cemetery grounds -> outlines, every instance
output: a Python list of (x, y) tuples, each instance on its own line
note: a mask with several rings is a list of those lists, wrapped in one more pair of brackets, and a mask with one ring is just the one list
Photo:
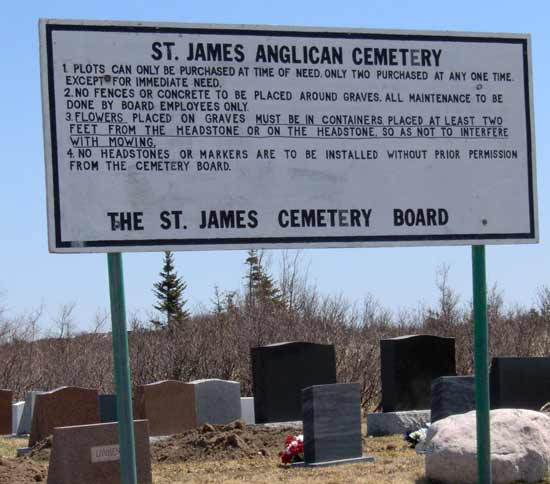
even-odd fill
[[(251, 484), (274, 483), (313, 484), (370, 484), (389, 483), (400, 484), (409, 483), (424, 484), (430, 482), (424, 479), (424, 460), (401, 436), (377, 437), (366, 437), (364, 428), (363, 449), (365, 454), (375, 457), (375, 462), (313, 469), (294, 469), (280, 465), (279, 451), (283, 448), (285, 436), (297, 434), (296, 428), (264, 428), (249, 426), (243, 425), (205, 426), (151, 444), (151, 453), (154, 484), (194, 483), (201, 484)], [(1, 437), (0, 442), (0, 484), (26, 484), (47, 481), (47, 471), (49, 455), (48, 440), (44, 441), (43, 447), (24, 458), (16, 458), (16, 448), (27, 446), (27, 438)]]
[[(212, 426), (207, 424), (200, 429), (195, 429), (152, 443), (151, 449), (153, 484), (176, 484), (180, 483), (209, 484), (247, 484), (280, 483), (305, 484), (431, 484), (424, 476), (424, 458), (416, 453), (400, 435), (381, 437), (366, 437), (366, 428), (363, 424), (363, 454), (375, 457), (375, 462), (310, 469), (295, 469), (280, 465), (279, 452), (287, 435), (293, 435), (301, 431), (294, 428), (261, 428), (238, 423), (238, 425)], [(27, 446), (28, 438), (0, 437), (0, 484), (33, 484), (37, 482), (46, 483), (51, 440), (43, 441), (29, 457), (21, 458), (16, 457), (16, 448)], [(550, 480), (545, 480), (543, 484), (550, 484)]]

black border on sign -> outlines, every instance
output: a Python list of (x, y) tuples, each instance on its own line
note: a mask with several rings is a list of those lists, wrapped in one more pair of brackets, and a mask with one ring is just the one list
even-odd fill
[[(450, 35), (436, 34), (432, 35), (408, 33), (401, 34), (327, 31), (262, 30), (233, 28), (169, 27), (110, 25), (86, 25), (45, 23), (46, 39), (52, 164), (55, 234), (55, 248), (143, 247), (168, 245), (172, 246), (246, 244), (347, 243), (374, 242), (404, 242), (482, 240), (535, 239), (535, 230), (531, 123), (528, 44), (526, 38), (517, 38)], [(339, 236), (290, 237), (236, 238), (159, 239), (129, 240), (71, 241), (62, 241), (56, 120), (53, 63), (53, 48), (52, 31), (138, 32), (147, 33), (178, 33), (201, 34), (317, 38), (372, 39), (461, 42), (471, 42), (521, 44), (523, 49), (523, 64), (525, 100), (528, 184), (530, 231), (525, 233), (463, 234), (441, 235)]]

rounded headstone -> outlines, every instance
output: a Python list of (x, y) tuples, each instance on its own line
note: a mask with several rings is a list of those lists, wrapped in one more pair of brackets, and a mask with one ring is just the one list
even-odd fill
[(193, 428), (197, 427), (195, 400), (195, 385), (174, 380), (166, 380), (144, 385), (136, 386), (134, 394), (134, 418), (149, 420), (149, 432), (151, 436), (172, 435)]
[(100, 423), (98, 390), (75, 387), (62, 387), (57, 389), (37, 395), (33, 415), (29, 440), (29, 447), (33, 446), (39, 441), (53, 434), (54, 427), (60, 427)]

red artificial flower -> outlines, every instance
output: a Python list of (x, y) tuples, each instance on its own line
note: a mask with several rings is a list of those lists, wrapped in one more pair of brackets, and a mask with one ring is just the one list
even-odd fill
[(302, 436), (301, 435), (297, 437), (293, 436), (287, 436), (285, 439), (285, 444), (286, 450), (279, 453), (279, 455), (283, 464), (289, 464), (293, 462), (299, 462), (303, 461), (304, 445)]
[(292, 454), (291, 454), (287, 452), (281, 452), (281, 459), (283, 464), (289, 464), (292, 462), (293, 458)]

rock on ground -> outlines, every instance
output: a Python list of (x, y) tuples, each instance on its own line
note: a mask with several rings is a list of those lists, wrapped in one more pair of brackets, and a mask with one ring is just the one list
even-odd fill
[[(503, 484), (519, 481), (531, 483), (542, 480), (547, 477), (550, 461), (550, 416), (532, 410), (510, 409), (498, 409), (490, 412), (491, 428), (491, 456), (493, 484)], [(426, 477), (446, 483), (477, 483), (476, 431), (476, 423), (475, 410), (467, 413), (448, 417), (434, 423), (429, 429), (426, 440), (417, 451), (426, 453)]]

